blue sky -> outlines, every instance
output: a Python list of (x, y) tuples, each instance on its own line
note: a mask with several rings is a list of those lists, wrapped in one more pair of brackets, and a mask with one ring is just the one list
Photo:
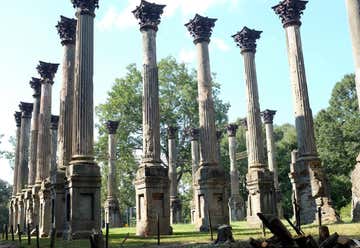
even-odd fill
[[(231, 104), (229, 115), (231, 121), (246, 114), (245, 88), (242, 57), (231, 36), (246, 26), (264, 31), (258, 43), (256, 59), (261, 109), (270, 108), (278, 111), (274, 122), (278, 124), (294, 122), (294, 118), (284, 31), (279, 19), (270, 8), (279, 0), (154, 0), (158, 3), (167, 4), (159, 29), (157, 42), (158, 60), (170, 55), (181, 61), (188, 63), (191, 68), (196, 66), (195, 48), (184, 24), (197, 13), (218, 19), (210, 42), (210, 56), (212, 72), (217, 72), (217, 81), (222, 84), (221, 98)], [(2, 118), (0, 125), (0, 134), (5, 134), (1, 148), (9, 148), (5, 141), (16, 132), (13, 114), (21, 100), (32, 102), (32, 91), (28, 82), (32, 76), (38, 76), (35, 69), (39, 60), (61, 63), (63, 50), (55, 27), (61, 15), (73, 18), (74, 12), (70, 0), (40, 0), (32, 1), (15, 0), (2, 2), (0, 52), (0, 73), (2, 80), (0, 87), (0, 114)], [(354, 71), (345, 5), (343, 1), (310, 0), (302, 18), (303, 24), (301, 29), (310, 100), (314, 114), (326, 107), (334, 84), (341, 79), (343, 75)], [(108, 91), (116, 78), (124, 75), (126, 66), (131, 63), (141, 64), (141, 35), (135, 19), (130, 13), (141, 0), (100, 0), (100, 8), (96, 11), (95, 30), (94, 101), (96, 105), (104, 102)], [(56, 75), (53, 90), (53, 114), (59, 114), (59, 99), (61, 80), (61, 70)], [(11, 171), (6, 161), (2, 160), (0, 178), (12, 182)]]

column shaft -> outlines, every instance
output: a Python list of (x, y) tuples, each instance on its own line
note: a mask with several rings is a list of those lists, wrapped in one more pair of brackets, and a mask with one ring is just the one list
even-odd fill
[(234, 136), (229, 136), (228, 141), (229, 139), (229, 149), (230, 165), (230, 169), (231, 189), (231, 195), (238, 195), (240, 194), (239, 189), (239, 175), (238, 170), (236, 166), (236, 137)]
[(20, 147), (21, 129), (21, 112), (16, 112), (15, 114), (15, 118), (17, 123), (16, 126), (17, 126), (16, 131), (16, 141), (15, 154), (15, 158), (13, 182), (13, 192), (12, 194), (14, 197), (17, 193), (18, 176), (19, 166), (19, 159)]
[(29, 165), (29, 178), (28, 182), (29, 186), (33, 186), (34, 185), (36, 181), (37, 167), (37, 151), (38, 137), (39, 123), (40, 101), (40, 95), (35, 95), (34, 93), (34, 107), (32, 119), (31, 130), (30, 152)]
[(115, 141), (115, 134), (109, 134), (109, 141), (108, 146), (109, 152), (109, 156), (108, 160), (109, 164), (109, 172), (107, 190), (108, 188), (108, 198), (112, 198), (115, 197), (116, 184), (115, 171), (115, 161), (116, 157), (115, 154), (116, 150)]

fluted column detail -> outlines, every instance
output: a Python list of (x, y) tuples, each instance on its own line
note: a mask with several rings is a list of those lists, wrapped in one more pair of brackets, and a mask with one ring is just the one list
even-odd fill
[(239, 127), (235, 124), (231, 124), (227, 127), (229, 147), (230, 168), (231, 189), (231, 195), (239, 195), (239, 175), (238, 170), (236, 166), (236, 145), (237, 147), (236, 140), (236, 131)]
[(352, 48), (355, 66), (355, 75), (356, 87), (358, 99), (359, 110), (360, 112), (360, 1), (358, 0), (345, 0), (348, 14), (348, 16), (350, 31), (352, 43)]
[(195, 175), (197, 170), (199, 166), (200, 155), (199, 152), (199, 138), (200, 130), (196, 128), (192, 128), (190, 131), (191, 143), (191, 151), (192, 165), (192, 169), (193, 185), (195, 181)]
[(115, 191), (117, 186), (116, 183), (115, 163), (116, 161), (116, 141), (115, 139), (116, 133), (119, 123), (118, 121), (108, 121), (107, 124), (107, 128), (109, 133), (108, 140), (108, 166), (109, 164), (108, 173), (108, 183), (107, 187), (108, 193), (107, 197), (110, 198), (114, 198), (115, 196)]
[(18, 176), (19, 166), (19, 160), (20, 146), (21, 128), (21, 112), (15, 112), (14, 117), (15, 117), (16, 125), (16, 138), (15, 157), (14, 171), (13, 180), (13, 190), (12, 195), (15, 196), (16, 196), (17, 192)]
[(50, 173), (52, 176), (55, 172), (56, 174), (57, 166), (57, 150), (58, 130), (59, 120), (59, 116), (53, 115), (51, 115), (51, 128), (50, 126), (51, 132), (51, 164)]
[(168, 165), (169, 169), (168, 174), (169, 174), (170, 186), (170, 198), (174, 198), (177, 197), (178, 192), (177, 185), (177, 181), (176, 160), (176, 136), (177, 128), (175, 127), (170, 126), (169, 128), (168, 126), (168, 159), (169, 163)]

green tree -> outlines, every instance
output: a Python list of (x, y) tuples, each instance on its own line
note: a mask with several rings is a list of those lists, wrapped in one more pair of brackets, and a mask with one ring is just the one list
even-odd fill
[[(119, 188), (119, 196), (122, 209), (135, 205), (135, 195), (133, 183), (141, 154), (142, 144), (142, 110), (141, 106), (142, 92), (142, 81), (141, 72), (137, 69), (136, 65), (132, 64), (127, 67), (127, 72), (125, 76), (116, 80), (108, 95), (106, 102), (96, 107), (96, 113), (99, 120), (97, 127), (99, 131), (99, 139), (96, 145), (96, 155), (97, 159), (100, 164), (106, 165), (107, 149), (107, 133), (104, 124), (107, 120), (119, 120), (120, 124), (117, 134), (117, 177)], [(187, 137), (187, 131), (189, 127), (198, 127), (197, 78), (195, 70), (189, 70), (185, 64), (179, 63), (172, 57), (168, 57), (158, 62), (159, 81), (160, 117), (161, 149), (163, 156), (163, 164), (167, 166), (167, 155), (168, 153), (166, 127), (170, 125), (178, 126), (177, 151), (177, 165), (181, 192), (188, 195), (181, 196), (185, 201), (183, 205), (185, 217), (189, 219), (189, 200), (191, 197), (190, 187), (191, 179), (191, 151), (190, 143)], [(213, 81), (213, 95), (216, 114), (216, 122), (219, 127), (223, 127), (227, 120), (228, 104), (219, 99), (220, 84)], [(107, 166), (103, 166), (104, 171), (103, 175), (107, 175)], [(106, 176), (103, 176), (103, 185), (106, 185)], [(106, 193), (106, 187), (102, 187), (104, 196)]]
[(12, 192), (12, 187), (6, 182), (0, 179), (0, 223), (8, 223), (9, 216), (8, 205)]
[(343, 79), (334, 86), (328, 108), (320, 111), (317, 115), (314, 121), (315, 130), (318, 152), (321, 158), (329, 179), (332, 199), (337, 210), (349, 203), (351, 200), (351, 187), (350, 174), (356, 162), (356, 157), (360, 150), (360, 117), (358, 108), (355, 81), (354, 75), (346, 75)]

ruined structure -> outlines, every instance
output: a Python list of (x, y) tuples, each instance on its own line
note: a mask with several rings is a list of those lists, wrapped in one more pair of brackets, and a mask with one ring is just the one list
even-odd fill
[[(284, 0), (272, 8), (278, 16), (279, 15), (286, 33), (291, 82), (293, 92), (294, 104), (295, 122), (297, 134), (298, 152), (297, 167), (304, 167), (304, 169), (298, 169), (304, 171), (304, 178), (308, 177), (308, 191), (312, 191), (312, 196), (316, 202), (311, 208), (302, 208), (302, 211), (306, 211), (309, 216), (317, 217), (316, 210), (316, 206), (322, 208), (323, 222), (337, 222), (338, 218), (332, 206), (327, 180), (322, 168), (320, 160), (318, 156), (315, 141), (312, 112), (310, 106), (308, 94), (303, 53), (302, 49), (300, 29), (301, 23), (300, 18), (306, 6), (307, 1), (297, 0)], [(310, 202), (311, 195), (307, 197)], [(300, 205), (305, 204), (300, 201)]]
[(195, 186), (195, 179), (196, 172), (199, 166), (199, 159), (200, 161), (199, 152), (199, 140), (200, 130), (196, 128), (191, 128), (190, 131), (191, 145), (191, 149), (192, 169), (192, 179), (193, 197), (191, 203), (191, 223), (194, 224), (195, 219), (196, 205), (195, 207), (196, 202), (196, 198), (195, 189), (194, 184)]
[(244, 59), (246, 85), (247, 91), (247, 106), (248, 112), (247, 116), (248, 132), (248, 155), (249, 167), (247, 175), (247, 186), (249, 193), (248, 200), (247, 221), (250, 226), (260, 226), (261, 222), (257, 215), (260, 212), (266, 214), (273, 214), (275, 210), (274, 193), (274, 186), (273, 173), (268, 170), (265, 163), (265, 157), (263, 147), (263, 141), (261, 125), (260, 109), (258, 95), (258, 90), (255, 61), (256, 40), (260, 38), (261, 31), (254, 30), (244, 27), (242, 30), (233, 36), (236, 43), (240, 48)]
[(94, 162), (93, 140), (94, 118), (93, 113), (94, 109), (93, 102), (93, 76), (94, 24), (95, 10), (98, 6), (98, 0), (84, 1), (86, 0), (72, 0), (73, 7), (76, 8), (77, 23), (76, 36), (74, 90), (72, 139), (72, 155), (71, 160), (66, 172), (65, 221), (66, 230), (64, 230), (65, 238), (70, 239), (88, 238), (92, 231), (99, 232), (101, 227), (101, 209), (100, 194), (101, 182), (100, 167)]
[[(358, 100), (359, 109), (360, 111), (360, 10), (360, 0), (345, 0), (348, 14), (349, 21), (350, 31), (352, 42), (352, 47), (355, 66), (355, 76), (356, 88)], [(360, 222), (360, 186), (359, 182), (360, 170), (360, 154), (357, 158), (357, 163), (353, 172), (352, 173), (352, 217), (353, 221)]]
[(161, 165), (160, 152), (160, 129), (159, 106), (159, 93), (158, 72), (156, 54), (156, 35), (160, 21), (160, 17), (163, 12), (164, 5), (158, 5), (141, 0), (141, 4), (132, 12), (139, 21), (143, 44), (143, 100), (142, 104), (143, 116), (143, 153), (142, 160), (137, 172), (135, 184), (136, 190), (136, 197), (137, 219), (136, 234), (140, 236), (147, 236), (157, 234), (157, 218), (160, 224), (160, 234), (170, 234), (170, 210), (169, 187), (168, 170)]
[(235, 124), (231, 124), (227, 126), (227, 130), (229, 145), (230, 168), (231, 191), (231, 195), (229, 201), (230, 221), (237, 221), (244, 220), (245, 216), (245, 207), (243, 198), (240, 196), (239, 187), (239, 174), (238, 169), (236, 163), (236, 150), (237, 146), (236, 141), (236, 132), (239, 127)]
[(209, 48), (208, 48), (213, 27), (215, 26), (216, 19), (201, 16), (197, 14), (190, 22), (185, 25), (194, 39), (194, 43), (196, 46), (198, 57), (198, 98), (199, 106), (200, 142), (200, 163), (195, 175), (195, 183), (194, 188), (196, 196), (195, 199), (196, 212), (195, 210), (195, 225), (197, 230), (204, 231), (209, 231), (209, 214), (212, 221), (212, 225), (215, 227), (219, 225), (229, 223), (228, 200), (228, 194), (226, 184), (226, 178), (224, 170), (219, 164), (217, 152), (217, 146), (215, 122), (214, 104), (212, 95), (211, 75), (209, 53)]
[(276, 205), (277, 212), (277, 216), (281, 218), (283, 217), (283, 212), (282, 208), (281, 195), (279, 184), (278, 175), (278, 169), (277, 164), (275, 159), (276, 155), (275, 146), (274, 136), (273, 125), (273, 119), (275, 115), (276, 111), (267, 109), (260, 113), (261, 114), (263, 118), (265, 126), (266, 132), (266, 143), (267, 151), (268, 165), (268, 169), (273, 173), (274, 177), (274, 185), (275, 191), (274, 198)]
[(168, 166), (169, 170), (168, 172), (169, 176), (170, 190), (170, 223), (172, 224), (176, 224), (181, 222), (181, 209), (182, 207), (180, 199), (178, 196), (178, 192), (177, 171), (177, 164), (176, 141), (176, 136), (178, 128), (173, 126), (169, 126), (167, 130), (168, 136), (168, 159), (169, 163)]
[(109, 223), (109, 227), (121, 227), (121, 220), (119, 204), (118, 199), (116, 193), (117, 192), (115, 164), (116, 160), (116, 132), (119, 125), (119, 121), (108, 121), (106, 124), (109, 133), (108, 140), (108, 174), (107, 197), (104, 208), (105, 208), (105, 223)]

